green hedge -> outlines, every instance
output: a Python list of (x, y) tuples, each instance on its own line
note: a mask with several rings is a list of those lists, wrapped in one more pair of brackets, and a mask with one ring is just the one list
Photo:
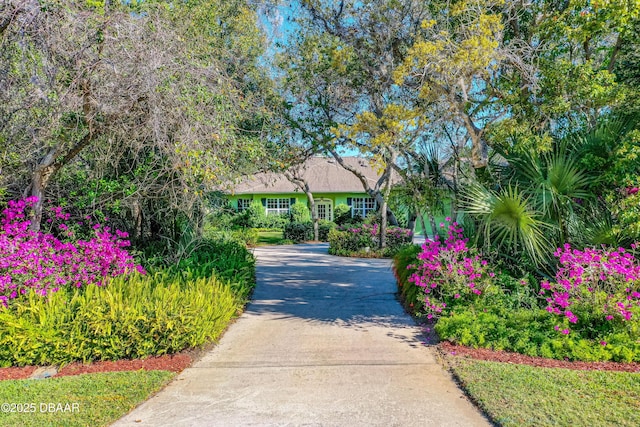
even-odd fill
[[(313, 223), (309, 222), (293, 222), (285, 226), (283, 234), (283, 238), (298, 243), (315, 239), (314, 238)], [(319, 240), (324, 242), (328, 241), (330, 231), (336, 228), (336, 224), (330, 221), (320, 220), (318, 226), (318, 234)]]
[(411, 242), (411, 231), (395, 227), (387, 227), (387, 236), (385, 249), (378, 250), (378, 236), (376, 232), (378, 225), (360, 224), (361, 225), (348, 226), (330, 230), (328, 234), (329, 250), (330, 254), (341, 256), (386, 257), (391, 257)]
[(309, 209), (305, 204), (301, 203), (296, 203), (291, 205), (289, 213), (290, 217), (290, 221), (293, 223), (305, 223), (311, 221), (311, 217)]
[(312, 223), (308, 222), (293, 222), (286, 225), (283, 232), (283, 238), (286, 240), (290, 240), (296, 243), (300, 243), (306, 241), (312, 240), (314, 236), (313, 233), (313, 227)]
[(421, 288), (413, 284), (408, 282), (408, 278), (415, 272), (415, 268), (408, 268), (417, 263), (417, 256), (421, 249), (420, 245), (410, 245), (399, 251), (394, 257), (394, 271), (398, 285), (398, 294), (403, 305), (408, 312), (414, 315), (421, 312), (424, 302), (424, 294)]

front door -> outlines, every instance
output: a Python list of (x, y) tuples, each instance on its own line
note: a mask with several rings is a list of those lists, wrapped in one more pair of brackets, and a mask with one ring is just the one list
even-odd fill
[(316, 202), (316, 210), (318, 219), (331, 221), (333, 220), (332, 203), (330, 200), (320, 200)]

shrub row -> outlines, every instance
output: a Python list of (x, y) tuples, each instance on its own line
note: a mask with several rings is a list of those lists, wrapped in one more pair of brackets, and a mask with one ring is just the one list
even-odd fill
[(213, 276), (199, 277), (191, 272), (163, 272), (145, 276), (139, 275), (112, 279), (105, 287), (90, 286), (80, 289), (54, 293), (45, 298), (30, 292), (9, 307), (0, 311), (0, 366), (42, 365), (59, 365), (75, 361), (116, 360), (124, 358), (142, 358), (154, 355), (170, 354), (214, 340), (220, 335), (244, 302), (228, 283)]
[(328, 235), (329, 247), (329, 253), (334, 255), (345, 256), (392, 256), (405, 246), (410, 244), (413, 236), (410, 230), (394, 227), (388, 227), (386, 234), (386, 247), (381, 251), (377, 251), (379, 244), (379, 238), (380, 232), (377, 224), (369, 225), (365, 223), (359, 226), (340, 228), (330, 231)]
[(635, 256), (620, 249), (594, 249), (578, 251), (565, 247), (555, 252), (561, 261), (555, 281), (544, 280), (540, 284), (528, 278), (517, 279), (501, 271), (492, 271), (487, 261), (472, 248), (468, 247), (457, 224), (453, 224), (445, 241), (427, 242), (419, 251), (408, 249), (399, 253), (394, 260), (399, 286), (399, 293), (405, 300), (405, 306), (436, 321), (435, 329), (441, 338), (464, 345), (517, 352), (533, 356), (586, 361), (640, 361), (640, 263)]
[[(123, 358), (140, 358), (177, 352), (215, 340), (246, 301), (255, 283), (255, 260), (245, 246), (246, 239), (232, 234), (210, 239), (197, 240), (186, 256), (169, 267), (161, 260), (145, 275), (139, 273), (114, 277), (111, 269), (97, 268), (95, 280), (90, 277), (78, 286), (60, 286), (45, 293), (41, 279), (20, 288), (21, 292), (11, 296), (11, 303), (0, 309), (0, 366), (64, 364), (74, 361), (115, 360)], [(27, 204), (21, 202), (5, 213), (1, 238), (5, 252), (0, 251), (0, 278), (10, 273), (11, 282), (0, 282), (9, 293), (23, 276), (16, 274), (12, 256), (17, 248), (24, 248), (39, 259), (66, 260), (63, 255), (77, 244), (73, 234), (65, 233), (67, 241), (63, 242), (43, 233), (31, 235), (27, 231), (28, 224), (22, 211)], [(120, 248), (125, 245), (109, 237), (110, 250), (102, 254), (105, 259), (113, 252), (133, 266), (132, 258)], [(57, 269), (54, 264), (46, 273), (60, 276), (67, 270)], [(98, 238), (106, 232), (96, 227)], [(45, 247), (42, 241), (53, 243)]]
[[(309, 222), (293, 222), (286, 225), (284, 229), (283, 236), (284, 239), (292, 241), (296, 243), (313, 240), (314, 236), (313, 223)], [(330, 221), (320, 220), (318, 226), (319, 241), (327, 241), (330, 231), (334, 229), (336, 225)]]

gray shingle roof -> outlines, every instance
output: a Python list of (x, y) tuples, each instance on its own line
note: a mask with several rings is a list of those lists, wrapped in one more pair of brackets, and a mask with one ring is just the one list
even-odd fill
[[(360, 193), (364, 192), (362, 184), (354, 174), (343, 168), (334, 158), (318, 157), (311, 157), (302, 167), (302, 176), (309, 183), (312, 193)], [(270, 173), (259, 173), (241, 180), (232, 190), (233, 194), (290, 193), (292, 192), (301, 191), (282, 174)], [(366, 159), (355, 157), (343, 157), (345, 163), (361, 171), (367, 178), (371, 186), (374, 187), (379, 175)]]

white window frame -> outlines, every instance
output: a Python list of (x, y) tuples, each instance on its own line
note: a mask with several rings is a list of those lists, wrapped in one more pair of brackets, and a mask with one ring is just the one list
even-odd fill
[(351, 216), (354, 217), (357, 215), (361, 216), (362, 218), (366, 218), (369, 212), (377, 210), (377, 204), (374, 198), (368, 197), (355, 197), (351, 199)]
[(273, 215), (288, 214), (289, 212), (291, 202), (290, 198), (267, 198), (265, 207), (267, 215)]

